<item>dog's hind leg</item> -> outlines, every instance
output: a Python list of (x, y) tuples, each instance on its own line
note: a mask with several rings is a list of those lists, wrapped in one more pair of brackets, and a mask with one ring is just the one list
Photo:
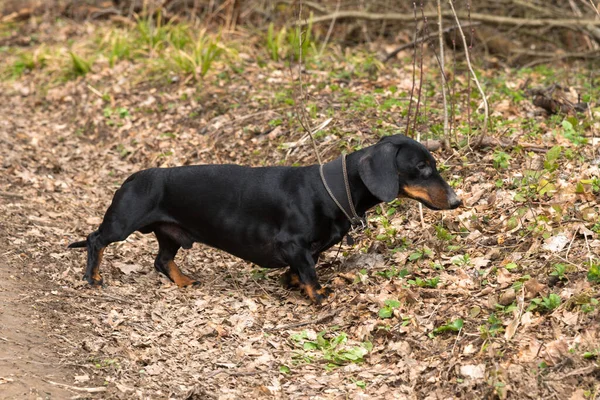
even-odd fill
[(83, 279), (93, 286), (101, 286), (103, 281), (99, 271), (99, 266), (101, 262), (105, 246), (99, 245), (98, 241), (99, 231), (95, 231), (88, 235), (86, 242), (87, 252), (87, 267)]
[(99, 268), (105, 247), (112, 243), (125, 240), (130, 234), (146, 226), (152, 219), (153, 202), (155, 201), (151, 196), (145, 197), (138, 195), (133, 184), (133, 179), (129, 178), (115, 194), (111, 204), (105, 214), (102, 222), (97, 231), (92, 232), (86, 239), (87, 254), (87, 265), (83, 279), (93, 286), (97, 286), (102, 285), (103, 281), (99, 272)]
[(164, 274), (177, 285), (181, 287), (189, 286), (199, 283), (181, 272), (181, 271), (174, 261), (174, 259), (181, 245), (163, 230), (159, 229), (154, 231), (159, 244), (159, 250), (155, 260), (155, 266), (156, 270)]
[(87, 253), (87, 267), (83, 279), (93, 286), (101, 286), (103, 282), (102, 278), (99, 272), (99, 268), (103, 257), (103, 253), (107, 245), (116, 242), (124, 240), (137, 229), (133, 228), (122, 230), (121, 227), (115, 228), (116, 224), (108, 222), (105, 216), (105, 220), (101, 225), (98, 230), (93, 232), (88, 236), (86, 241)]

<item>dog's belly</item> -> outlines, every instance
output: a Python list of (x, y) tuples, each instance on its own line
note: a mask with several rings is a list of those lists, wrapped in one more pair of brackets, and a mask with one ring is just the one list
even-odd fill
[(282, 268), (287, 266), (287, 263), (281, 257), (273, 244), (250, 244), (241, 246), (237, 243), (216, 243), (210, 240), (200, 241), (199, 242), (224, 251), (239, 258), (253, 263), (264, 268)]
[(222, 226), (214, 226), (208, 227), (204, 226), (203, 229), (183, 228), (187, 231), (194, 242), (198, 242), (223, 251), (240, 258), (265, 268), (281, 268), (287, 266), (274, 239), (275, 234), (266, 235), (255, 233), (253, 236), (248, 229), (226, 229)]

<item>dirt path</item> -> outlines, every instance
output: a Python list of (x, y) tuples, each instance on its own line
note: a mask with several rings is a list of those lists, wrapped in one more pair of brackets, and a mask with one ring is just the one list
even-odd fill
[(31, 276), (20, 266), (10, 265), (7, 258), (3, 257), (0, 260), (0, 327), (0, 391), (2, 399), (61, 399), (71, 397), (73, 393), (54, 383), (71, 384), (77, 372), (73, 367), (60, 365), (58, 353), (66, 351), (64, 344), (56, 339), (36, 305), (36, 298), (45, 291), (50, 291), (49, 286), (41, 290), (31, 280)]

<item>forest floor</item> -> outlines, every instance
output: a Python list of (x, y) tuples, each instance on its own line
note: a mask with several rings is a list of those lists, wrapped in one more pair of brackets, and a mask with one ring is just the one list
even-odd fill
[[(453, 148), (433, 152), (444, 175), (464, 201), (464, 208), (440, 212), (424, 209), (422, 219), (416, 202), (401, 199), (371, 210), (368, 227), (353, 245), (327, 251), (317, 268), (321, 280), (336, 292), (321, 308), (312, 304), (300, 293), (284, 289), (279, 282), (281, 271), (266, 270), (200, 244), (178, 254), (179, 266), (202, 283), (197, 287), (180, 289), (152, 268), (157, 247), (153, 236), (138, 234), (107, 248), (101, 268), (106, 287), (92, 290), (82, 279), (85, 253), (65, 247), (96, 229), (115, 191), (132, 172), (149, 167), (210, 163), (237, 163), (247, 165), (309, 165), (317, 159), (295, 115), (297, 78), (283, 62), (272, 60), (259, 38), (220, 38), (228, 56), (211, 64), (204, 77), (172, 72), (159, 65), (165, 47), (150, 43), (144, 57), (124, 53), (117, 42), (104, 40), (116, 29), (106, 24), (7, 25), (0, 30), (1, 81), (0, 86), (0, 389), (1, 398), (172, 398), (176, 399), (339, 398), (425, 399), (470, 398), (595, 399), (600, 393), (600, 256), (599, 193), (600, 74), (589, 62), (511, 69), (491, 59), (479, 60), (478, 70), (490, 102), (491, 121), (487, 145), (475, 150), (469, 146), (481, 131), (481, 101), (460, 60), (452, 73), (455, 106)], [(386, 65), (376, 60), (377, 46), (343, 51), (331, 44), (321, 57), (308, 58), (302, 80), (308, 95), (303, 105), (314, 126), (329, 117), (334, 119), (316, 138), (325, 161), (375, 142), (384, 134), (404, 133), (413, 78), (410, 50)], [(421, 107), (411, 135), (438, 140), (442, 131), (442, 99), (436, 63), (428, 57), (424, 62)], [(533, 105), (526, 89), (560, 84), (561, 99), (590, 101), (585, 113), (550, 116)]]

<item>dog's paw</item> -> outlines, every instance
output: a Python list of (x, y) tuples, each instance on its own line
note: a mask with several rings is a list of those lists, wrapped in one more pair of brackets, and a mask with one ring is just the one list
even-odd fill
[(294, 273), (290, 270), (289, 270), (281, 276), (280, 280), (283, 286), (289, 289), (292, 289), (301, 287), (301, 282), (298, 274)]
[(303, 290), (313, 303), (320, 306), (323, 302), (325, 300), (333, 294), (333, 292), (330, 288), (317, 286), (317, 287), (309, 285), (304, 285)]
[(101, 277), (94, 279), (90, 277), (85, 276), (84, 275), (83, 280), (86, 280), (90, 286), (90, 287), (95, 288), (102, 288), (104, 287), (104, 283), (102, 278)]

